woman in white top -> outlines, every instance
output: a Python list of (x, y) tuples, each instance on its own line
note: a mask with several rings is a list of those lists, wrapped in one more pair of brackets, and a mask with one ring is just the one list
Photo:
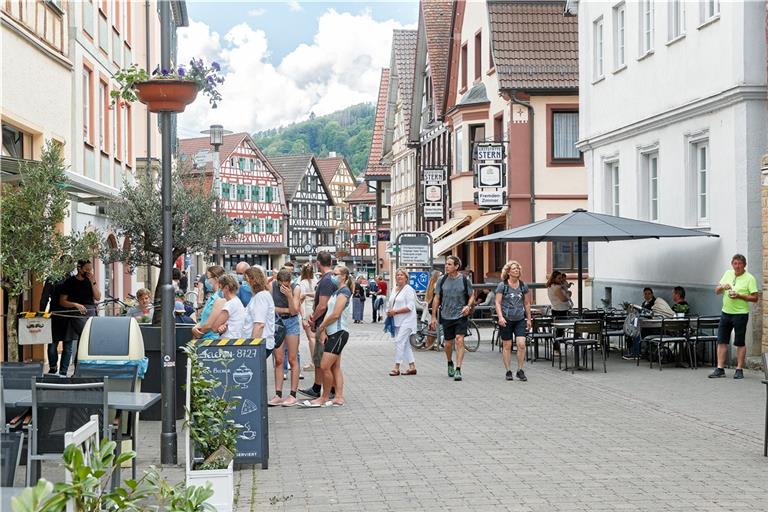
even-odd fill
[(226, 302), (223, 306), (221, 311), (214, 321), (212, 328), (216, 332), (223, 338), (241, 338), (243, 327), (243, 323), (245, 319), (245, 308), (237, 295), (239, 286), (235, 278), (228, 273), (218, 278), (219, 289), (221, 290)]
[(310, 357), (310, 362), (303, 366), (303, 370), (312, 370), (314, 367), (311, 361), (311, 357), (314, 353), (315, 345), (315, 335), (310, 326), (309, 320), (313, 312), (314, 299), (315, 295), (316, 279), (314, 279), (314, 271), (311, 263), (307, 263), (302, 266), (299, 283), (300, 293), (300, 310), (302, 326), (307, 337)]
[(261, 338), (265, 344), (267, 359), (275, 348), (275, 308), (272, 295), (267, 289), (267, 280), (263, 271), (258, 267), (251, 267), (245, 271), (245, 278), (252, 289), (253, 295), (246, 309), (245, 318), (241, 334), (247, 338)]
[(393, 376), (400, 376), (400, 367), (402, 362), (407, 361), (409, 368), (401, 375), (416, 375), (415, 359), (410, 344), (410, 335), (417, 330), (416, 297), (415, 291), (409, 284), (409, 278), (407, 272), (403, 269), (399, 269), (395, 276), (396, 287), (391, 294), (388, 302), (387, 317), (394, 317), (396, 353), (394, 367), (388, 375)]

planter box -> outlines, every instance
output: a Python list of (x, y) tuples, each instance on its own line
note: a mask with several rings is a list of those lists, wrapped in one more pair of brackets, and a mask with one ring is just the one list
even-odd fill
[(234, 488), (233, 469), (234, 462), (232, 460), (226, 469), (214, 470), (191, 470), (187, 472), (186, 481), (187, 486), (193, 485), (198, 486), (204, 486), (207, 482), (211, 483), (214, 494), (207, 502), (211, 504), (218, 512), (229, 512), (233, 510), (233, 492)]

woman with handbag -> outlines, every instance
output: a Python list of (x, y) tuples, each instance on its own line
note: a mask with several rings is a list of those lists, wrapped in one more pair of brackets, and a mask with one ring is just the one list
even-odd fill
[[(320, 366), (322, 371), (323, 380), (321, 396), (311, 401), (305, 401), (301, 404), (307, 407), (340, 406), (346, 405), (343, 394), (343, 377), (341, 369), (341, 354), (349, 338), (348, 326), (350, 321), (351, 313), (350, 304), (354, 285), (348, 269), (344, 266), (337, 266), (332, 270), (331, 282), (338, 287), (328, 300), (327, 313), (322, 322), (316, 329), (319, 341), (324, 330), (327, 334)], [(333, 400), (329, 400), (331, 387), (335, 387), (335, 396)]]
[(396, 287), (389, 299), (386, 315), (394, 319), (396, 352), (394, 367), (389, 373), (390, 377), (401, 375), (400, 366), (406, 360), (409, 367), (402, 375), (417, 375), (415, 360), (410, 343), (410, 335), (416, 331), (416, 292), (409, 284), (409, 278), (407, 272), (402, 268), (397, 270), (395, 277)]

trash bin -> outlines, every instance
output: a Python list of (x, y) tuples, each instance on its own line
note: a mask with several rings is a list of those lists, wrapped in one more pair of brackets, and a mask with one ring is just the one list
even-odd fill
[[(146, 324), (140, 326), (144, 341), (144, 349), (149, 362), (142, 389), (147, 392), (161, 393), (162, 383), (162, 350), (160, 338), (161, 327)], [(191, 328), (195, 326), (191, 324), (177, 324), (175, 328), (176, 364), (175, 370), (176, 378), (175, 408), (176, 412), (175, 419), (179, 420), (184, 418), (185, 393), (182, 388), (186, 378), (186, 366), (187, 356), (179, 349), (188, 343), (192, 338)], [(162, 403), (159, 402), (143, 412), (140, 419), (153, 421), (162, 420)]]
[(141, 381), (145, 376), (148, 361), (145, 355), (143, 336), (138, 324), (134, 318), (128, 317), (90, 317), (86, 322), (78, 343), (77, 358), (77, 366), (124, 365), (138, 367), (137, 375), (139, 380), (135, 387), (135, 392), (141, 392)]

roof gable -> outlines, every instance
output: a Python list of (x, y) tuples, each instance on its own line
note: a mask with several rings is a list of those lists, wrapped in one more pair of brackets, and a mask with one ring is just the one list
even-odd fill
[(369, 191), (369, 187), (368, 182), (364, 181), (357, 186), (357, 187), (345, 200), (345, 202), (350, 203), (370, 202), (372, 203), (376, 201), (375, 193)]
[(308, 172), (313, 167), (325, 192), (333, 205), (333, 198), (330, 189), (330, 182), (326, 182), (325, 178), (320, 171), (316, 159), (311, 155), (287, 155), (283, 156), (270, 157), (270, 160), (275, 169), (284, 177), (285, 183), (285, 192), (287, 200), (292, 200), (298, 190), (303, 178)]
[(447, 81), (449, 51), (453, 10), (455, 1), (451, 0), (421, 0), (421, 17), (423, 21), (423, 28), (420, 23), (419, 29), (423, 29), (425, 33), (426, 43), (433, 89), (433, 95), (435, 107), (435, 118), (440, 119), (443, 115), (444, 98)]
[(494, 62), (498, 76), (500, 90), (520, 89), (535, 90), (576, 90), (578, 86), (578, 22), (576, 17), (564, 16), (565, 1), (507, 1), (488, 1), (489, 21)]
[(394, 30), (393, 34), (391, 68), (397, 84), (397, 90), (390, 91), (390, 95), (394, 93), (395, 98), (399, 92), (402, 102), (402, 112), (404, 125), (409, 127), (410, 121), (415, 69), (416, 46), (417, 40), (417, 31), (413, 30)]
[(389, 68), (382, 69), (377, 103), (368, 161), (365, 175), (371, 177), (390, 176), (389, 167), (381, 164), (380, 162), (383, 155), (383, 146), (385, 126), (385, 121), (389, 83)]

